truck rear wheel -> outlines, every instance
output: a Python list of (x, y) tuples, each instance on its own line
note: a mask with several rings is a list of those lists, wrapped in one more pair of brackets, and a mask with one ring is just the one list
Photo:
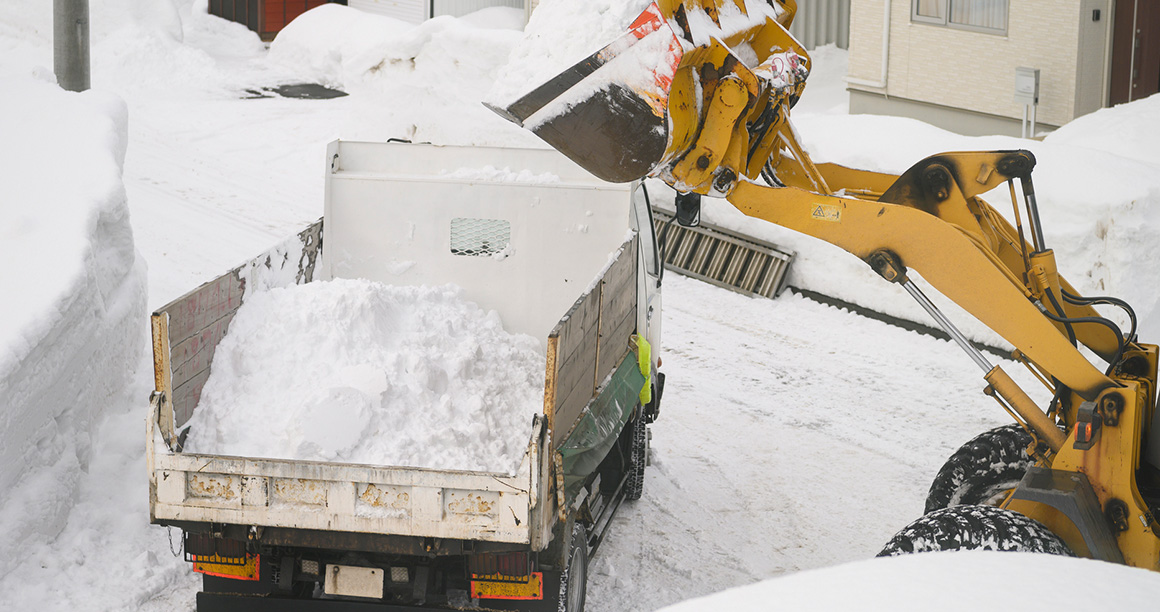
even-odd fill
[(558, 612), (583, 612), (586, 595), (586, 588), (588, 565), (587, 533), (583, 524), (577, 522), (573, 525), (566, 565), (560, 578), (560, 583), (558, 603)]
[(1016, 423), (993, 429), (976, 436), (957, 450), (946, 462), (933, 480), (926, 502), (925, 513), (930, 513), (943, 508), (963, 504), (971, 505), (976, 504), (996, 505), (1001, 502), (1008, 492), (1016, 487), (1026, 472), (1035, 462), (1026, 450), (1032, 441), (1031, 435)]
[(643, 494), (644, 474), (647, 463), (648, 447), (648, 438), (647, 427), (644, 417), (640, 415), (628, 425), (631, 429), (631, 447), (629, 455), (629, 464), (627, 468), (627, 478), (625, 484), (625, 498), (629, 500), (639, 500)]
[(994, 506), (974, 505), (960, 505), (934, 511), (913, 522), (895, 535), (876, 556), (883, 557), (914, 553), (959, 550), (988, 550), (1044, 553), (1065, 556), (1075, 556), (1062, 540), (1042, 524), (1021, 514)]

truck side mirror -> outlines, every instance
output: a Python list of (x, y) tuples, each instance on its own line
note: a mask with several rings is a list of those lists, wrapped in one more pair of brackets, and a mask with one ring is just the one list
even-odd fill
[(677, 193), (675, 200), (676, 212), (676, 220), (681, 226), (688, 227), (695, 227), (700, 225), (701, 200), (701, 195), (697, 193)]

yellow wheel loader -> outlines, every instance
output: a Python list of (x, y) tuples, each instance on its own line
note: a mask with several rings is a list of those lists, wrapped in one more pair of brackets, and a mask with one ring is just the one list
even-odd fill
[[(925, 517), (900, 532), (881, 554), (952, 548), (992, 548), (1066, 553), (1160, 570), (1160, 542), (1153, 513), (1160, 503), (1160, 429), (1153, 426), (1157, 387), (1157, 346), (1137, 342), (1132, 310), (1118, 299), (1084, 297), (1057, 272), (1054, 254), (1045, 241), (1031, 175), (1037, 161), (1029, 151), (952, 152), (923, 159), (899, 176), (811, 162), (788, 118), (809, 73), (811, 58), (787, 30), (797, 8), (794, 0), (656, 0), (630, 25), (625, 35), (497, 112), (530, 130), (594, 174), (613, 183), (655, 177), (676, 189), (677, 220), (696, 223), (701, 196), (723, 198), (746, 214), (828, 241), (859, 257), (887, 281), (902, 285), (982, 370), (985, 391), (1013, 416), (1016, 425), (985, 433), (963, 447), (935, 478)], [(1013, 354), (1047, 389), (1052, 399), (1038, 403), (966, 339), (910, 278), (912, 270), (1015, 346)], [(1011, 198), (1013, 225), (979, 196), (997, 189)], [(1127, 333), (1094, 309), (1097, 304), (1124, 308), (1133, 322)], [(1081, 344), (1104, 363), (1095, 364), (1080, 351)]]

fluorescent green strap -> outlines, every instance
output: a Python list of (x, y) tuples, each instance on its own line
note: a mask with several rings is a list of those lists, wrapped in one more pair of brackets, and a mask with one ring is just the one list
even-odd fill
[(645, 382), (639, 394), (640, 404), (645, 405), (651, 402), (651, 346), (647, 340), (641, 335), (636, 335), (635, 337), (637, 348), (638, 364), (640, 371), (645, 378)]

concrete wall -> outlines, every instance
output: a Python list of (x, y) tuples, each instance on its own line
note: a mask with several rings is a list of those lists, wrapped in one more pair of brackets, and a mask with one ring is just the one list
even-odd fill
[[(1019, 65), (1041, 69), (1039, 122), (1055, 127), (1102, 106), (1106, 64), (1107, 27), (1110, 23), (1109, 0), (1010, 0), (1007, 35), (980, 32), (911, 21), (911, 0), (852, 0), (848, 87), (852, 90), (879, 96), (877, 107), (890, 106), (891, 98), (1013, 120), (1022, 119), (1023, 107), (1014, 101), (1014, 71)], [(882, 59), (885, 2), (889, 2), (889, 62), (883, 84)], [(867, 94), (851, 97), (851, 112), (878, 112), (866, 109)], [(1091, 10), (1101, 8), (1101, 22), (1091, 22)]]

